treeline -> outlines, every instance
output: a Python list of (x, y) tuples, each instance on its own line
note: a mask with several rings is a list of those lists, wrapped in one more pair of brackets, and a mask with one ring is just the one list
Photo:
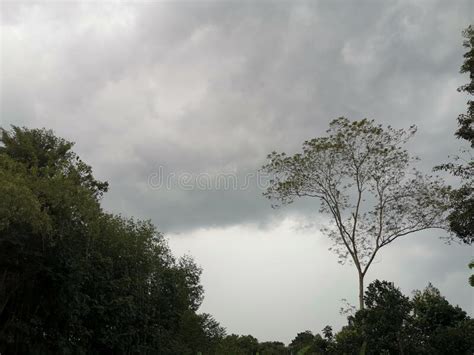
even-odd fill
[(288, 346), (280, 342), (269, 342), (259, 343), (253, 336), (227, 336), (221, 343), (220, 354), (232, 354), (247, 355), (252, 354), (279, 355), (298, 354), (296, 355), (363, 354), (470, 354), (474, 351), (474, 321), (460, 307), (451, 305), (434, 286), (429, 285), (422, 291), (415, 291), (411, 299), (403, 294), (392, 283), (376, 280), (368, 286), (364, 299), (366, 308), (348, 317), (348, 324), (335, 334), (330, 326), (326, 326), (320, 333), (314, 334), (309, 330), (297, 334)]
[(91, 167), (86, 164), (71, 150), (72, 143), (56, 137), (51, 131), (13, 127), (10, 132), (2, 130), (0, 156), (0, 354), (137, 353), (194, 354), (200, 351), (207, 353), (224, 336), (224, 330), (210, 315), (197, 313), (203, 297), (203, 289), (199, 281), (201, 271), (189, 257), (174, 259), (163, 237), (149, 221), (138, 221), (106, 213), (101, 209), (100, 198), (107, 190), (107, 184), (94, 179)]

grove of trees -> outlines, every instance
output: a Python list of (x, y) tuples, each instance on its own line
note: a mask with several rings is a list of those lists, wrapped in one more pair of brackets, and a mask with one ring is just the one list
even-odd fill
[(299, 333), (289, 346), (289, 350), (293, 350), (293, 354), (470, 354), (474, 349), (474, 320), (467, 316), (465, 312), (457, 306), (453, 306), (440, 294), (439, 290), (430, 284), (423, 291), (415, 291), (411, 299), (404, 294), (390, 282), (376, 280), (368, 286), (364, 296), (365, 308), (348, 317), (348, 324), (333, 336), (327, 327), (323, 329), (322, 334), (313, 335), (310, 331)]
[(15, 127), (10, 131), (2, 130), (0, 158), (0, 354), (55, 353), (152, 353), (160, 348), (160, 354), (193, 354), (211, 349), (224, 334), (224, 330), (210, 315), (196, 313), (202, 300), (203, 290), (199, 280), (201, 271), (188, 256), (177, 260), (172, 255), (163, 237), (149, 221), (140, 221), (109, 214), (103, 211), (100, 205), (100, 198), (107, 190), (107, 184), (94, 179), (91, 169), (71, 150), (72, 143), (56, 137), (51, 131)]

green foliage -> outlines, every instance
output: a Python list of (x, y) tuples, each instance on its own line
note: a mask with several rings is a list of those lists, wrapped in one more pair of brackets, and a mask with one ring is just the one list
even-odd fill
[(308, 330), (298, 333), (287, 347), (277, 342), (266, 342), (258, 344), (257, 340), (250, 336), (231, 335), (224, 338), (217, 348), (216, 354), (223, 355), (281, 355), (285, 354), (306, 355), (320, 355), (403, 354), (471, 354), (474, 350), (474, 322), (460, 307), (451, 305), (431, 283), (422, 291), (415, 291), (411, 300), (390, 282), (375, 280), (368, 286), (364, 295), (366, 307), (347, 318), (349, 323), (334, 335), (331, 326), (324, 327), (321, 334), (314, 334)]
[(439, 290), (430, 285), (422, 291), (415, 291), (412, 303), (413, 304), (412, 332), (415, 339), (414, 349), (419, 353), (431, 354), (435, 353), (460, 354), (466, 354), (471, 353), (474, 349), (474, 340), (472, 336), (474, 328), (474, 321), (468, 317), (464, 311), (459, 306), (453, 306), (440, 294)]
[[(461, 185), (458, 189), (451, 189), (450, 198), (451, 209), (448, 218), (450, 230), (459, 240), (467, 244), (472, 244), (474, 241), (474, 189), (473, 181), (474, 173), (474, 161), (468, 147), (464, 153), (465, 157), (455, 157), (454, 162), (452, 162), (435, 167), (435, 170), (444, 170), (449, 172), (454, 176), (460, 177)], [(474, 27), (471, 25), (462, 32), (465, 39), (463, 46), (468, 50), (464, 55), (465, 59), (461, 67), (460, 72), (469, 74), (470, 82), (458, 88), (458, 91), (466, 93), (471, 96), (474, 95)], [(471, 148), (474, 148), (474, 101), (470, 99), (467, 103), (467, 113), (458, 115), (458, 128), (455, 134), (457, 137), (468, 141)]]
[(83, 162), (71, 149), (74, 144), (61, 138), (56, 137), (51, 130), (39, 129), (29, 129), (12, 126), (12, 131), (10, 132), (0, 127), (1, 136), (0, 141), (4, 147), (0, 147), (0, 154), (4, 154), (17, 162), (21, 163), (28, 169), (39, 177), (47, 177), (54, 178), (60, 176), (75, 184), (85, 188), (96, 198), (100, 197), (107, 191), (108, 183), (97, 181), (92, 175), (92, 168)]
[(90, 167), (83, 162), (71, 151), (73, 144), (57, 137), (50, 131), (14, 127), (10, 132), (2, 130), (0, 153), (0, 304), (0, 353), (133, 353), (194, 354), (198, 351), (212, 352), (225, 331), (211, 316), (195, 314), (204, 297), (200, 280), (201, 271), (189, 256), (175, 260), (161, 235), (149, 221), (138, 221), (104, 213), (100, 206), (100, 199), (108, 184), (95, 180)]
[(306, 330), (306, 331), (298, 333), (296, 337), (292, 340), (289, 346), (290, 349), (294, 352), (300, 354), (298, 353), (304, 354), (308, 351), (313, 344), (314, 340), (314, 336), (312, 332), (308, 330)]
[[(456, 189), (451, 192), (451, 204), (452, 210), (448, 217), (450, 230), (463, 242), (470, 245), (474, 242), (474, 188), (471, 181), (466, 181), (460, 188)], [(474, 162), (471, 161), (471, 170), (474, 175)], [(472, 176), (468, 179), (472, 180)]]
[(376, 353), (392, 353), (403, 352), (403, 327), (409, 319), (409, 314), (411, 307), (409, 299), (390, 283), (376, 280), (368, 286), (364, 299), (365, 299), (366, 308), (358, 312), (351, 320), (353, 326), (359, 329), (364, 336), (368, 349), (367, 354)]
[(221, 341), (217, 347), (216, 354), (221, 355), (252, 355), (256, 354), (259, 350), (259, 344), (257, 339), (250, 335), (243, 336), (242, 334), (241, 336), (234, 334), (232, 334), (227, 336)]
[[(473, 288), (474, 286), (474, 274), (470, 276), (469, 281), (470, 284)], [(474, 267), (474, 260), (473, 260), (468, 264), (470, 265), (468, 265), (470, 269), (473, 269)]]
[[(464, 55), (465, 59), (461, 67), (460, 72), (469, 74), (470, 82), (458, 88), (458, 91), (467, 93), (472, 96), (474, 93), (474, 27), (470, 24), (463, 32), (463, 36), (465, 40), (462, 45), (468, 50)], [(474, 101), (470, 100), (467, 102), (468, 107), (467, 114), (462, 114), (458, 116), (458, 122), (459, 126), (456, 135), (459, 138), (465, 139), (471, 143), (471, 147), (474, 148)]]
[(288, 351), (286, 347), (282, 342), (274, 341), (272, 342), (263, 342), (259, 344), (259, 348), (258, 355), (287, 355)]
[(335, 344), (334, 346), (336, 354), (359, 354), (364, 342), (364, 337), (360, 329), (357, 328), (351, 324), (343, 327), (335, 336)]
[(324, 336), (324, 338), (328, 340), (332, 340), (334, 335), (333, 334), (333, 330), (331, 326), (327, 325), (322, 329), (322, 332)]
[(365, 296), (366, 308), (349, 317), (349, 324), (336, 334), (332, 348), (336, 354), (357, 354), (363, 351), (367, 354), (398, 354), (402, 353), (415, 354), (470, 354), (474, 349), (474, 340), (472, 336), (474, 321), (468, 317), (464, 311), (458, 307), (450, 305), (437, 289), (430, 285), (423, 291), (416, 291), (412, 300), (405, 296), (395, 287), (391, 283), (376, 280), (368, 286)]
[(181, 344), (187, 344), (187, 349), (182, 353), (193, 355), (199, 352), (206, 354), (212, 354), (215, 350), (225, 335), (225, 329), (219, 325), (219, 324), (210, 314), (197, 314), (191, 311), (186, 311), (181, 319), (182, 334), (180, 340)]

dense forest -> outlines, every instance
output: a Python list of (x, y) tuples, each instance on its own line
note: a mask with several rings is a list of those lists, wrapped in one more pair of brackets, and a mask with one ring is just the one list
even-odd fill
[[(360, 278), (360, 307), (347, 316), (347, 325), (335, 331), (330, 325), (320, 330), (301, 330), (288, 345), (278, 341), (260, 342), (251, 335), (229, 334), (212, 315), (198, 312), (205, 293), (200, 278), (202, 271), (190, 256), (178, 258), (173, 256), (164, 237), (152, 223), (109, 213), (102, 208), (101, 199), (108, 189), (108, 183), (96, 179), (90, 166), (73, 151), (73, 143), (56, 136), (52, 130), (13, 126), (1, 128), (0, 147), (0, 354), (220, 354), (224, 355), (331, 354), (472, 354), (474, 350), (474, 322), (461, 307), (450, 304), (429, 280), (409, 297), (390, 281), (376, 280), (365, 286), (362, 280), (379, 248), (412, 231), (441, 226), (441, 217), (446, 215), (446, 226), (453, 239), (469, 245), (473, 242), (473, 211), (472, 160), (467, 163), (451, 162), (435, 168), (460, 178), (461, 184), (455, 188), (430, 182), (424, 186), (411, 179), (400, 195), (415, 199), (399, 201), (394, 194), (395, 203), (385, 205), (392, 214), (383, 230), (395, 231), (384, 238), (381, 227), (374, 247), (355, 238), (356, 222), (350, 225), (354, 233), (346, 233), (338, 211), (339, 192), (331, 181), (325, 186), (308, 182), (314, 175), (316, 154), (345, 154), (363, 148), (345, 145), (345, 139), (360, 142), (376, 141), (376, 147), (366, 150), (376, 154), (366, 174), (371, 177), (381, 168), (386, 175), (374, 178), (376, 191), (387, 180), (387, 190), (398, 192), (392, 185), (400, 185), (397, 173), (389, 176), (379, 157), (384, 156), (399, 171), (409, 159), (392, 141), (399, 142), (401, 136), (368, 120), (354, 121), (338, 119), (330, 127), (339, 127), (331, 137), (305, 143), (304, 154), (291, 157), (272, 153), (266, 169), (286, 174), (266, 192), (270, 197), (282, 200), (312, 192), (326, 202), (326, 210), (334, 216), (340, 233), (343, 255), (352, 257)], [(470, 27), (464, 32), (467, 51), (461, 72), (469, 73), (471, 81), (459, 90), (474, 95), (474, 29)], [(457, 136), (474, 146), (473, 124), (474, 102), (469, 100), (467, 113), (459, 116)], [(382, 219), (382, 206), (378, 207), (373, 217)], [(338, 173), (347, 173), (343, 166)]]

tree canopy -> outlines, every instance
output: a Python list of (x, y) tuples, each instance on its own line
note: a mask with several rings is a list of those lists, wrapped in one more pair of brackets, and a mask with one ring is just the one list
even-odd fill
[(100, 198), (107, 190), (107, 183), (98, 181), (93, 177), (91, 167), (84, 163), (72, 150), (73, 144), (54, 135), (52, 131), (14, 127), (10, 131), (2, 130), (0, 153), (0, 322), (0, 352), (14, 354), (29, 353), (155, 353), (159, 349), (161, 354), (194, 354), (198, 351), (210, 351), (225, 334), (225, 330), (209, 315), (196, 313), (202, 301), (203, 289), (200, 283), (201, 271), (190, 257), (174, 259), (162, 234), (148, 221), (140, 221), (106, 213), (100, 207)]
[(348, 259), (355, 265), (359, 278), (359, 298), (360, 308), (364, 308), (363, 297), (363, 280), (378, 251), (402, 236), (429, 228), (445, 228), (446, 193), (441, 181), (425, 175), (413, 168), (412, 164), (414, 160), (403, 146), (416, 130), (414, 125), (407, 130), (379, 126), (372, 120), (351, 121), (342, 117), (331, 122), (327, 135), (303, 142), (303, 152), (288, 156), (284, 153), (271, 152), (268, 156), (268, 161), (263, 170), (271, 175), (270, 185), (264, 195), (283, 204), (291, 203), (297, 198), (308, 197), (320, 200), (320, 211), (331, 216), (332, 224), (324, 228), (323, 232), (333, 240), (333, 248), (342, 263)]
[[(472, 96), (474, 93), (474, 27), (470, 24), (463, 32), (463, 37), (465, 38), (463, 45), (468, 51), (463, 55), (465, 59), (460, 69), (460, 73), (468, 73), (470, 81), (466, 84), (458, 88), (458, 91), (467, 93)], [(456, 132), (456, 136), (470, 142), (472, 148), (474, 148), (474, 101), (470, 100), (467, 103), (468, 107), (467, 112), (458, 116), (458, 128)]]
[(348, 324), (335, 337), (335, 341), (332, 346), (336, 354), (357, 354), (362, 350), (367, 354), (470, 354), (474, 349), (474, 341), (471, 335), (474, 328), (474, 321), (460, 308), (452, 305), (440, 294), (439, 290), (430, 284), (423, 291), (415, 291), (412, 300), (405, 296), (392, 283), (376, 280), (369, 285), (365, 294), (366, 308), (348, 317)]
[[(444, 170), (449, 172), (460, 179), (460, 187), (452, 189), (450, 194), (451, 206), (450, 212), (448, 218), (450, 230), (458, 240), (471, 245), (474, 241), (474, 160), (472, 154), (472, 148), (474, 148), (474, 102), (471, 98), (467, 103), (467, 112), (463, 113), (458, 116), (458, 128), (455, 133), (456, 137), (467, 141), (470, 145), (471, 149), (467, 148), (463, 150), (463, 157), (458, 156), (454, 157), (454, 161), (435, 167), (435, 170)], [(468, 50), (464, 55), (465, 59), (460, 70), (461, 73), (468, 73), (470, 81), (466, 84), (458, 88), (458, 91), (467, 93), (470, 96), (474, 95), (474, 27), (471, 25), (462, 32), (465, 39), (463, 46)]]

